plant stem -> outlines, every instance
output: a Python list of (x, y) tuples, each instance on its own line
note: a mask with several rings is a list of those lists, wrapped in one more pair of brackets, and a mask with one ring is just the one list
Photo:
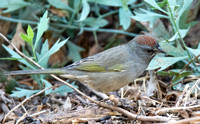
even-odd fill
[(34, 59), (37, 63), (37, 59), (35, 50), (33, 46), (33, 43), (31, 46), (34, 58)]
[[(134, 37), (138, 35), (139, 34), (131, 33), (125, 31), (114, 29), (106, 29), (104, 28), (98, 29), (87, 27), (83, 27), (81, 28), (85, 31), (89, 31), (94, 32), (92, 31), (102, 32), (115, 33), (119, 34), (123, 34), (125, 35)], [(0, 16), (0, 20), (4, 20), (12, 22), (19, 23), (28, 24), (37, 25), (38, 22), (34, 21), (30, 21), (18, 19), (10, 18), (2, 16)], [(79, 30), (81, 27), (76, 26), (72, 25), (62, 24), (50, 24), (50, 26), (52, 26), (64, 28)]]
[(95, 43), (99, 45), (97, 35), (95, 31), (93, 31), (93, 32)]
[(167, 15), (171, 17), (171, 21), (173, 25), (174, 25), (180, 39), (184, 49), (185, 49), (187, 53), (190, 60), (191, 61), (193, 62), (192, 63), (195, 68), (195, 71), (196, 69), (197, 71), (196, 66), (192, 60), (192, 58), (190, 55), (189, 50), (188, 50), (186, 45), (182, 37), (181, 36), (179, 29), (175, 21), (174, 17), (172, 13), (172, 11), (169, 5), (169, 1), (168, 3), (168, 7), (170, 14), (171, 15)]
[[(99, 16), (99, 18), (104, 18), (113, 14), (115, 14), (119, 12), (119, 10), (116, 10), (109, 12), (105, 14)], [(140, 4), (133, 5), (133, 6), (128, 9), (133, 9), (137, 7), (140, 7), (144, 5), (144, 3), (140, 3)]]

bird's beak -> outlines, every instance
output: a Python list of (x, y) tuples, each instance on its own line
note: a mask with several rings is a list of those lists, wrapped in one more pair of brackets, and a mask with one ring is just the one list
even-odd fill
[(161, 53), (165, 53), (166, 55), (166, 53), (159, 45), (157, 48), (157, 52)]

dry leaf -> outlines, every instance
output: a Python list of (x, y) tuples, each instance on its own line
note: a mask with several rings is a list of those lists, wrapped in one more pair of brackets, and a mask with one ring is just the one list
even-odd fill
[(59, 9), (56, 8), (51, 6), (49, 10), (52, 11), (50, 12), (56, 15), (61, 17), (64, 16), (68, 17), (69, 15), (67, 11)]
[(92, 40), (91, 39), (91, 35), (92, 37), (91, 33), (87, 32), (83, 32), (80, 36), (81, 37), (78, 37), (74, 40), (77, 41), (77, 45), (85, 49), (85, 50), (81, 52), (81, 55), (83, 58), (88, 57), (89, 49), (90, 49), (90, 45)]
[[(10, 21), (0, 20), (0, 33), (1, 33), (5, 36), (6, 36), (9, 30), (10, 26)], [(8, 17), (10, 17), (10, 14), (8, 13), (2, 13), (2, 10), (0, 10), (1, 16)], [(4, 44), (5, 42), (0, 36), (0, 42)]]
[(119, 102), (119, 98), (115, 97), (114, 95), (110, 95), (109, 98), (114, 104), (116, 107), (118, 105), (120, 101)]
[(32, 89), (38, 89), (39, 87), (38, 83), (34, 80), (31, 78), (26, 78), (18, 81), (19, 84), (29, 86), (34, 88)]
[(189, 118), (189, 113), (185, 110), (180, 110), (179, 113), (184, 119)]
[(200, 111), (192, 111), (191, 114), (193, 117), (197, 117), (198, 116), (199, 118), (200, 114)]
[(97, 43), (96, 43), (92, 46), (93, 47), (89, 49), (89, 56), (96, 54), (103, 51), (103, 48)]
[[(10, 28), (10, 21), (0, 20), (0, 33), (4, 35), (5, 36), (6, 36)], [(1, 52), (0, 57), (6, 57), (4, 56), (8, 54), (6, 50), (4, 49), (2, 45), (0, 45), (0, 54)], [(2, 10), (0, 9), (1, 16), (6, 17), (10, 17), (10, 14), (8, 13), (2, 13)], [(3, 44), (7, 44), (7, 43), (1, 36), (0, 38), (0, 43)], [(5, 67), (6, 66), (2, 63), (1, 62), (1, 67)]]
[[(17, 25), (16, 32), (14, 36), (11, 41), (11, 43), (13, 43), (17, 48), (18, 49), (21, 47), (19, 46), (24, 46), (25, 44), (24, 40), (21, 39), (20, 35), (21, 33), (25, 33), (25, 32), (22, 27), (21, 23), (18, 23)], [(13, 49), (13, 48), (10, 44), (8, 47), (12, 49)]]
[(157, 79), (154, 71), (149, 71), (150, 77), (150, 79), (151, 80), (147, 81), (148, 86), (147, 87), (146, 94), (147, 92), (148, 96), (152, 96), (156, 93), (154, 92), (158, 92), (157, 83), (158, 85), (158, 80)]
[(69, 97), (68, 96), (65, 102), (64, 101), (63, 109), (66, 110), (71, 110), (72, 106), (72, 105), (71, 101)]
[(37, 109), (36, 112), (38, 112), (42, 111), (42, 110), (44, 107), (44, 105), (37, 105)]

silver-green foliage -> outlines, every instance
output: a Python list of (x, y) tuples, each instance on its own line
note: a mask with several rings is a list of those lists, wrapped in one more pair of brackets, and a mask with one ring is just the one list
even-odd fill
[[(48, 61), (51, 55), (52, 55), (56, 52), (63, 46), (67, 43), (68, 39), (62, 40), (64, 41), (57, 40), (57, 41), (49, 50), (48, 40), (44, 40), (46, 41), (43, 43), (40, 51), (37, 51), (36, 48), (39, 47), (38, 44), (39, 40), (40, 41), (43, 34), (47, 29), (48, 27), (48, 22), (47, 11), (46, 11), (38, 24), (37, 29), (37, 33), (35, 41), (34, 40), (34, 33), (30, 25), (29, 27), (28, 25), (27, 34), (21, 34), (21, 38), (28, 43), (29, 47), (30, 45), (32, 49), (31, 50), (32, 55), (29, 55), (30, 59), (31, 58), (43, 67), (46, 68), (48, 67)], [(36, 80), (40, 87), (40, 89), (38, 90), (34, 90), (19, 88), (20, 87), (16, 88), (18, 90), (12, 92), (11, 96), (16, 97), (24, 97), (24, 96), (28, 97), (35, 93), (39, 92), (42, 88), (47, 88), (52, 86), (52, 85), (49, 81), (45, 80), (46, 76), (44, 75), (31, 75), (31, 77), (35, 80)], [(13, 59), (17, 60), (21, 63), (25, 65), (23, 66), (21, 65), (19, 66), (20, 68), (25, 70), (30, 69), (37, 69), (37, 67), (33, 65), (27, 60), (23, 58), (16, 52), (9, 48), (4, 45), (2, 46), (8, 51), (11, 56), (11, 59)], [(57, 89), (49, 89), (45, 91), (45, 93), (46, 95), (54, 92), (55, 90), (57, 93)], [(59, 93), (64, 94), (64, 92), (70, 92), (71, 92), (71, 89), (69, 87), (70, 90), (62, 90), (63, 92), (59, 92)], [(24, 49), (24, 51), (27, 51), (25, 48)], [(28, 56), (28, 52), (26, 52), (27, 54)]]

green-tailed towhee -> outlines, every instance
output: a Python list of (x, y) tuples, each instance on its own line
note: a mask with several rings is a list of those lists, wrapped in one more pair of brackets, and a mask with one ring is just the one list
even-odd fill
[(74, 63), (63, 68), (59, 69), (43, 69), (45, 70), (39, 69), (33, 70), (15, 71), (5, 72), (6, 75), (32, 74), (58, 74), (62, 77), (80, 81), (80, 82), (85, 83), (91, 87), (96, 90), (104, 93), (117, 90), (122, 87), (132, 82), (144, 72), (154, 55), (158, 52), (164, 52), (160, 47), (157, 41), (153, 38), (149, 36), (145, 35), (139, 35), (126, 44), (117, 46), (109, 49), (100, 53), (88, 57)]

